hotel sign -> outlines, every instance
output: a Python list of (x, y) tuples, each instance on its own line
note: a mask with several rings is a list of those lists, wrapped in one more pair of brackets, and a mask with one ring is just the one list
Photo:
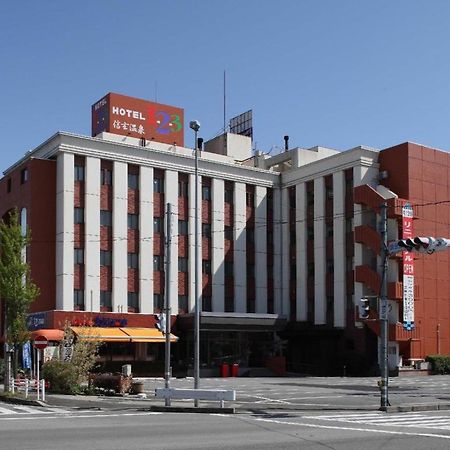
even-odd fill
[(148, 101), (113, 93), (109, 93), (104, 97), (92, 106), (92, 136), (96, 136), (102, 132), (107, 132), (137, 138), (144, 138), (148, 141), (154, 140), (155, 141), (180, 146), (184, 146), (184, 110), (176, 107)]

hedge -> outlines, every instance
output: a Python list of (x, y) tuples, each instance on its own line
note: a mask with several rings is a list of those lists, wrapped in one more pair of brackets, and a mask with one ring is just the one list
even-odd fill
[(430, 355), (426, 357), (426, 361), (430, 362), (433, 373), (440, 374), (450, 374), (450, 355)]

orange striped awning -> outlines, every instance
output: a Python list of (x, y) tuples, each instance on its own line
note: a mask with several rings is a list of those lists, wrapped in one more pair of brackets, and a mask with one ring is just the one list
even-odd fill
[[(130, 338), (131, 342), (135, 342), (164, 343), (166, 338), (162, 332), (155, 328), (124, 327), (120, 329), (125, 332)], [(170, 342), (178, 342), (178, 337), (170, 333)]]
[(62, 340), (64, 336), (64, 332), (63, 330), (55, 329), (41, 329), (37, 330), (31, 331), (30, 336), (30, 338), (33, 342), (37, 337), (41, 336), (45, 337), (48, 341), (58, 341), (58, 342)]
[[(78, 338), (85, 340), (109, 342), (154, 343), (165, 343), (165, 336), (162, 332), (155, 328), (133, 327), (71, 327), (71, 328)], [(170, 336), (170, 342), (178, 342), (178, 337), (172, 334)]]

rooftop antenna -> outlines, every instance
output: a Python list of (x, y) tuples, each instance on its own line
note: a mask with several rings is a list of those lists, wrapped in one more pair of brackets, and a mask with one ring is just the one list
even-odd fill
[(284, 147), (285, 152), (287, 152), (289, 149), (289, 137), (290, 136), (286, 135), (284, 137), (285, 146)]

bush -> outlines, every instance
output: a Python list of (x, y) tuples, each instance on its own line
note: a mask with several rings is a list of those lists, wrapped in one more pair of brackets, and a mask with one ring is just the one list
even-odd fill
[(3, 380), (4, 376), (5, 363), (3, 358), (2, 360), (0, 357), (0, 379)]
[(433, 373), (440, 374), (450, 374), (450, 356), (444, 355), (430, 355), (426, 357), (426, 361), (430, 362), (431, 364)]
[(75, 394), (80, 392), (80, 388), (77, 382), (78, 375), (76, 369), (72, 364), (55, 360), (51, 360), (43, 365), (42, 373), (42, 377), (49, 382), (49, 391), (54, 393), (69, 394)]

